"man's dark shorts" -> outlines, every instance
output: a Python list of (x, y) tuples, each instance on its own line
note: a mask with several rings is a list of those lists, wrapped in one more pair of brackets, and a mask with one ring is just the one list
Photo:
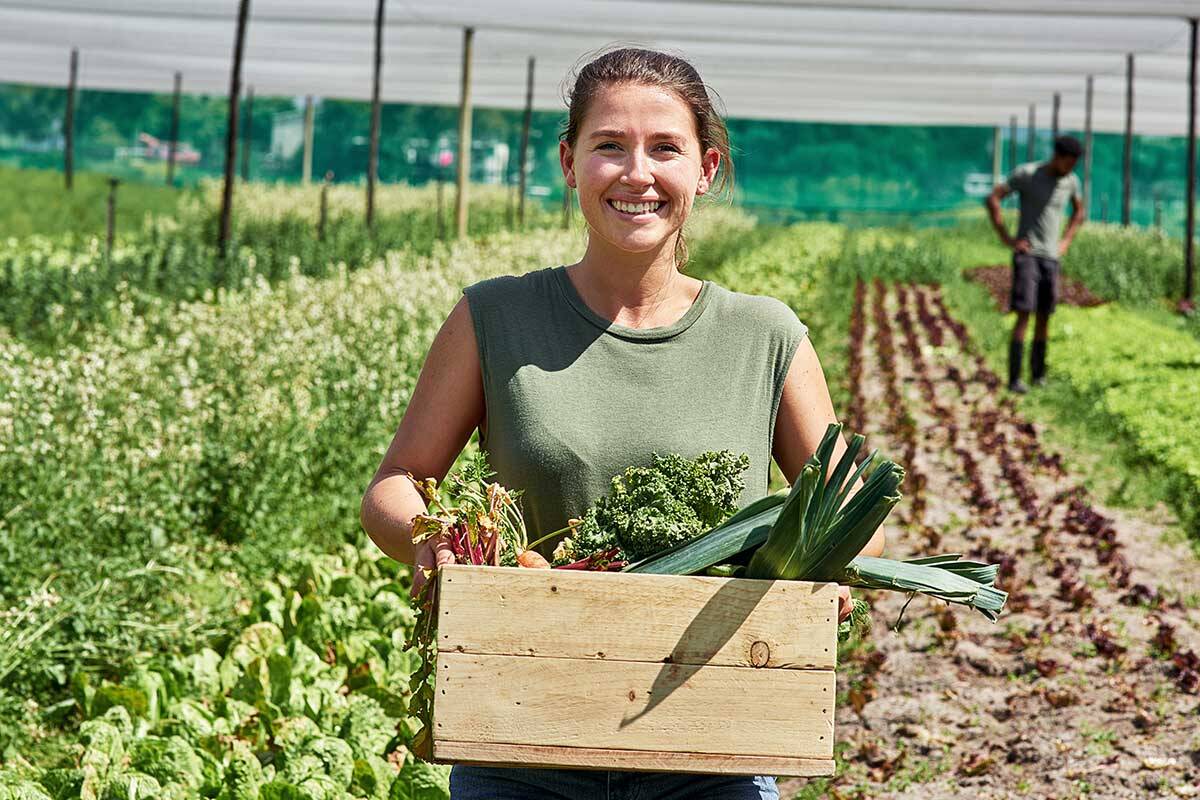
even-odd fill
[(1010, 297), (1010, 311), (1033, 312), (1047, 315), (1053, 313), (1059, 298), (1059, 284), (1060, 264), (1058, 260), (1028, 253), (1014, 253), (1013, 260), (1012, 287)]

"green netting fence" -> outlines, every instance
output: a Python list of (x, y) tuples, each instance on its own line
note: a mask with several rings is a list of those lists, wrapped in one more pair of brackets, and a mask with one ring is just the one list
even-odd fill
[[(855, 225), (953, 223), (977, 210), (991, 184), (993, 128), (977, 127), (850, 125), (731, 119), (730, 126), (737, 170), (737, 201), (768, 221), (824, 219)], [(87, 90), (77, 94), (75, 168), (137, 181), (164, 182), (172, 102), (171, 95)], [(380, 180), (415, 184), (454, 179), (458, 110), (449, 106), (385, 104), (382, 114)], [(21, 167), (62, 168), (65, 89), (0, 84), (0, 163)], [(1135, 137), (1132, 221), (1181, 237), (1184, 225), (1186, 144), (1180, 137)], [(252, 180), (294, 182), (302, 179), (304, 98), (259, 96), (253, 102), (247, 171)], [(370, 109), (368, 103), (316, 99), (312, 173), (318, 179), (329, 171), (337, 183), (365, 180)], [(223, 171), (226, 99), (220, 96), (186, 95), (182, 98), (177, 183), (189, 185)], [(473, 115), (472, 179), (476, 182), (514, 185), (517, 179), (522, 113), (477, 107)], [(529, 195), (547, 203), (559, 203), (563, 190), (556, 146), (563, 114), (539, 112), (533, 115)], [(1119, 221), (1121, 208), (1122, 136), (1103, 134), (1095, 137), (1091, 219)], [(1034, 141), (1037, 158), (1049, 157), (1051, 131), (1038, 130)], [(1010, 169), (1007, 125), (1001, 143), (1003, 171)], [(1026, 157), (1026, 131), (1018, 129), (1018, 161)]]

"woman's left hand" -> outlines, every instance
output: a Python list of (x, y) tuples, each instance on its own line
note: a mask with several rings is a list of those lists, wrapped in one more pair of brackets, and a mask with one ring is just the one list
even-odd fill
[(852, 600), (849, 586), (839, 586), (839, 606), (838, 619), (839, 623), (844, 620), (850, 615), (852, 608)]

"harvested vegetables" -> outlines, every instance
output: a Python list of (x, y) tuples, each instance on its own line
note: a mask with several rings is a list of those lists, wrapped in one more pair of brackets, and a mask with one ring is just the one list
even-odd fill
[(562, 565), (587, 559), (609, 561), (644, 558), (676, 545), (689, 541), (718, 524), (735, 511), (744, 486), (742, 474), (749, 466), (749, 457), (725, 450), (705, 452), (693, 460), (675, 454), (655, 455), (649, 465), (630, 468), (612, 479), (609, 492), (590, 507), (555, 551), (554, 564)]
[(830, 425), (819, 447), (789, 492), (767, 496), (746, 507), (721, 525), (694, 540), (626, 567), (626, 571), (662, 574), (696, 574), (750, 554), (748, 567), (732, 572), (752, 578), (827, 581), (865, 588), (915, 592), (975, 608), (995, 621), (1008, 596), (994, 587), (997, 566), (963, 560), (952, 554), (900, 561), (857, 556), (901, 497), (898, 490), (904, 471), (892, 461), (880, 461), (867, 476), (863, 488), (847, 500), (855, 481), (869, 469), (878, 455), (874, 451), (854, 470), (854, 461), (865, 439), (857, 434), (831, 472), (834, 448), (841, 435), (841, 425)]
[(409, 476), (421, 492), (429, 513), (418, 515), (413, 520), (413, 543), (417, 544), (433, 536), (446, 535), (457, 563), (496, 566), (550, 567), (546, 560), (529, 548), (528, 535), (518, 500), (520, 493), (488, 480), (493, 474), (483, 453), (477, 453), (460, 469), (451, 475), (441, 488), (432, 477), (421, 480)]

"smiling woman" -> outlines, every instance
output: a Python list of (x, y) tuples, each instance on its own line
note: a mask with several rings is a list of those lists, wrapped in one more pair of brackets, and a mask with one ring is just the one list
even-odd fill
[[(476, 428), (498, 482), (522, 492), (523, 513), (532, 539), (563, 528), (608, 491), (613, 476), (670, 452), (691, 459), (706, 451), (744, 453), (749, 461), (740, 506), (766, 496), (772, 457), (793, 481), (836, 418), (819, 361), (795, 312), (774, 298), (741, 294), (686, 275), (682, 231), (697, 199), (727, 185), (731, 171), (727, 133), (696, 70), (681, 58), (647, 50), (625, 49), (610, 52), (585, 65), (575, 80), (559, 151), (565, 181), (576, 189), (588, 230), (587, 247), (578, 262), (468, 286), (431, 347), (407, 411), (362, 504), (365, 530), (387, 554), (426, 569), (454, 561), (448, 542), (434, 536), (412, 545), (412, 519), (426, 510), (414, 480), (442, 477)], [(450, 781), (455, 800), (629, 796), (761, 800), (779, 797), (773, 778), (574, 771), (456, 766)], [(878, 556), (884, 543), (879, 533), (862, 552)], [(418, 568), (414, 583), (420, 586), (426, 575)], [(834, 459), (846, 449), (839, 436)], [(558, 542), (540, 545), (547, 555)]]

